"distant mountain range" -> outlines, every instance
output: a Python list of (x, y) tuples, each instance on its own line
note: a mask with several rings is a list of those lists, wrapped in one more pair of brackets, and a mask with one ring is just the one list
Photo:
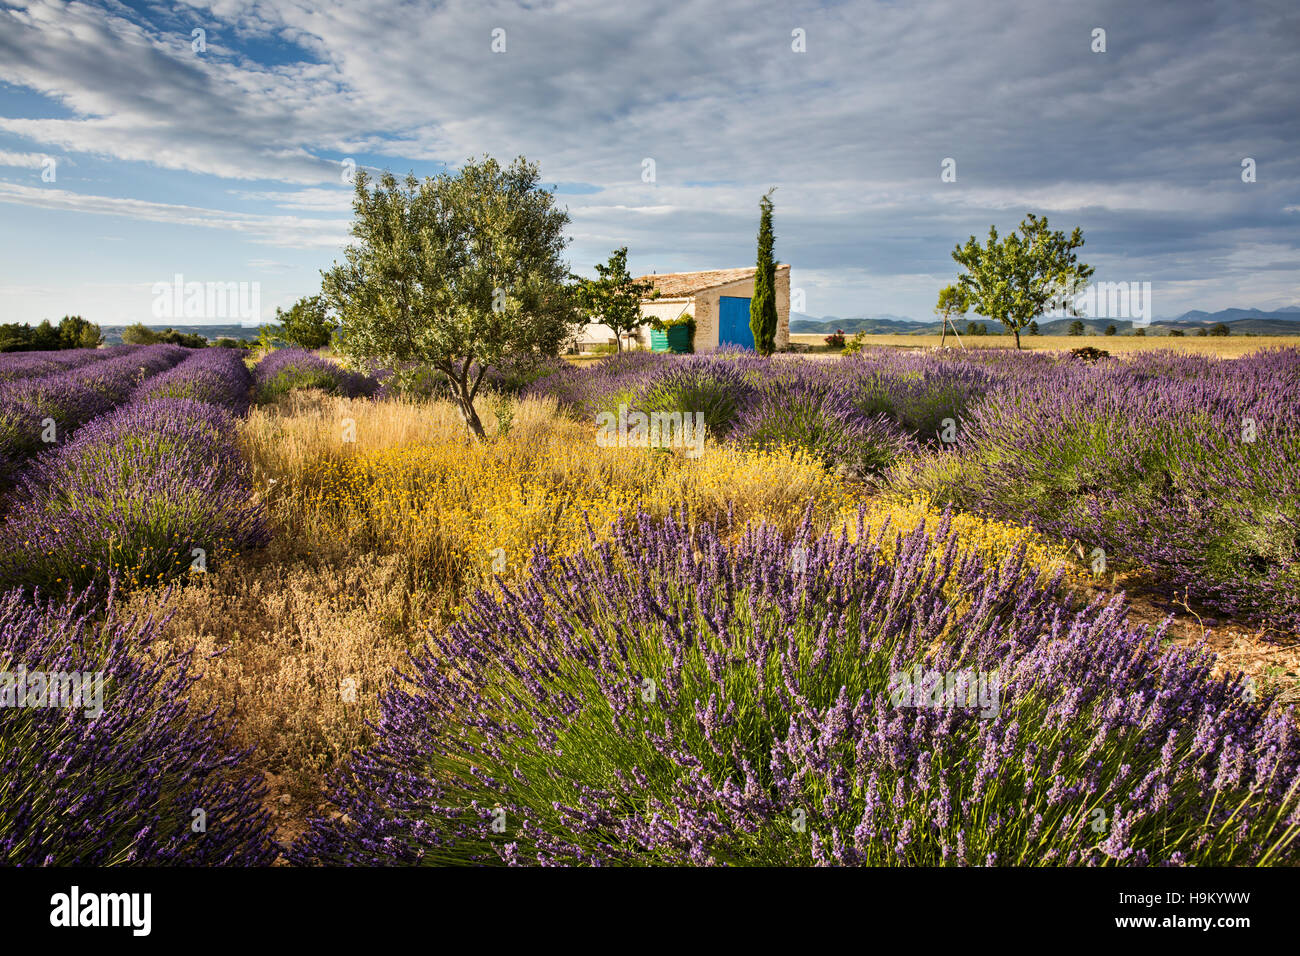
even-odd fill
[[(1188, 311), (1174, 318), (1154, 318), (1148, 326), (1148, 334), (1167, 334), (1170, 329), (1189, 331), (1223, 322), (1233, 334), (1252, 333), (1258, 335), (1300, 335), (1300, 304), (1270, 311), (1230, 308), (1211, 313), (1199, 310)], [(942, 324), (935, 320), (921, 321), (893, 315), (847, 318), (832, 316), (817, 317), (791, 312), (790, 331), (795, 334), (830, 334), (838, 330), (848, 333), (907, 335), (939, 334)], [(1131, 319), (1082, 318), (1087, 334), (1101, 334), (1113, 323), (1120, 334), (1131, 332), (1135, 326)], [(1066, 335), (1074, 319), (1063, 318), (1039, 321), (1039, 332), (1044, 335)], [(996, 333), (1003, 330), (1001, 323), (971, 315), (957, 318), (958, 331), (963, 331), (968, 321)]]

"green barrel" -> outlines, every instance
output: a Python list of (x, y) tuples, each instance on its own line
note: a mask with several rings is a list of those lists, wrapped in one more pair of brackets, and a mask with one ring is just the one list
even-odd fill
[[(671, 327), (666, 333), (654, 333), (661, 336), (666, 340), (665, 348), (675, 353), (692, 353), (692, 339), (690, 329), (684, 325)], [(658, 350), (658, 345), (654, 347)]]
[(651, 350), (655, 352), (662, 352), (669, 351), (669, 335), (662, 331), (654, 330), (650, 330), (650, 336)]

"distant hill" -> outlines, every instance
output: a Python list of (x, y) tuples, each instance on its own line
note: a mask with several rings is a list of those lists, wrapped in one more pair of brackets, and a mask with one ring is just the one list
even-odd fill
[[(1194, 309), (1174, 318), (1154, 318), (1148, 326), (1148, 334), (1167, 334), (1170, 329), (1190, 331), (1220, 323), (1227, 325), (1232, 334), (1281, 335), (1300, 335), (1300, 305), (1265, 312), (1257, 309), (1226, 309), (1211, 313)], [(848, 318), (829, 316), (819, 318), (799, 313), (791, 313), (790, 332), (796, 334), (830, 334), (838, 330), (851, 334), (861, 331), (869, 334), (918, 335), (939, 334), (942, 325), (935, 320), (923, 321), (891, 315)], [(1082, 318), (1086, 334), (1101, 334), (1113, 323), (1120, 334), (1130, 333), (1136, 327), (1130, 319)], [(1039, 320), (1039, 330), (1041, 335), (1067, 335), (1074, 318)], [(987, 327), (990, 333), (1003, 331), (1002, 324), (971, 315), (956, 319), (958, 331), (964, 331), (968, 322)]]
[[(160, 331), (170, 327), (181, 333), (195, 333), (205, 336), (210, 343), (218, 338), (228, 338), (254, 340), (258, 337), (259, 327), (247, 327), (237, 324), (213, 324), (187, 325), (163, 323), (144, 323), (148, 328)], [(103, 325), (101, 329), (106, 343), (111, 345), (122, 344), (122, 331), (126, 326)]]

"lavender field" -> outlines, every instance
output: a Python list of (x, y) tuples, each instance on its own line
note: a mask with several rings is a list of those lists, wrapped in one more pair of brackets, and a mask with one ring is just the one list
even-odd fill
[(1264, 349), (1234, 360), (1164, 351), (1091, 359), (1062, 351), (869, 349), (828, 362), (730, 349), (696, 356), (633, 351), (580, 366), (558, 359), (484, 369), (475, 401), (486, 435), (474, 439), (444, 382), (406, 369), (348, 369), (334, 356), (285, 347), (253, 360), (236, 349), (131, 346), (0, 356), (0, 428), (4, 490), (0, 531), (0, 862), (10, 865), (469, 865), (1274, 866), (1300, 861), (1300, 681), (1294, 652), (1300, 611), (1300, 349)]

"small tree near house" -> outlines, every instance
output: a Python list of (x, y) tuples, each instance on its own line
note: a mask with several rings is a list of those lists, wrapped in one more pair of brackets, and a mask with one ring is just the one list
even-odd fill
[(561, 258), (569, 215), (556, 207), (553, 194), (540, 187), (538, 167), (520, 157), (504, 168), (493, 159), (470, 160), (456, 173), (446, 172), (422, 182), (411, 176), (399, 183), (391, 173), (384, 173), (372, 191), (364, 171), (357, 172), (352, 233), (356, 241), (345, 251), (345, 260), (324, 273), (323, 295), (340, 319), (339, 348), (363, 369), (389, 368), (399, 377), (431, 368), (446, 376), (454, 400), (472, 437), (486, 437), (474, 403), (488, 366), (522, 367), (556, 354), (575, 336), (580, 320), (565, 282), (570, 272)]
[(1069, 298), (1069, 293), (1087, 281), (1095, 270), (1078, 262), (1075, 250), (1084, 245), (1081, 230), (1076, 228), (1071, 235), (1048, 229), (1048, 220), (1029, 213), (1018, 229), (1000, 240), (995, 226), (991, 226), (986, 243), (982, 247), (972, 235), (966, 244), (955, 249), (951, 257), (967, 270), (958, 280), (974, 312), (1000, 322), (1014, 334), (1017, 348), (1021, 348), (1020, 331), (1054, 304), (1071, 315), (1082, 315)]
[(636, 283), (627, 270), (627, 246), (612, 252), (606, 264), (596, 264), (597, 279), (589, 279), (573, 276), (576, 283), (574, 290), (575, 300), (582, 313), (590, 320), (606, 325), (614, 332), (620, 351), (623, 337), (635, 332), (651, 320), (640, 311), (643, 299), (659, 297), (659, 293), (652, 283)]
[(774, 234), (772, 222), (773, 206), (771, 198), (774, 187), (760, 199), (760, 222), (754, 290), (750, 305), (750, 325), (756, 349), (760, 354), (769, 355), (774, 353), (778, 319), (775, 284), (776, 264), (774, 257)]

